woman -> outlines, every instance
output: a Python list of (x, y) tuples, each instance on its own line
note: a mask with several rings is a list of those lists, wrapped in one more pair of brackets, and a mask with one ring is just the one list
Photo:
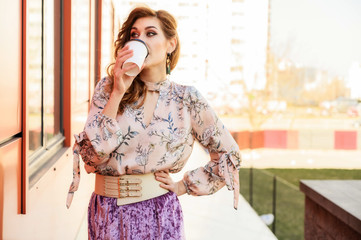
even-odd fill
[[(170, 81), (167, 77), (176, 65), (180, 52), (180, 48), (175, 19), (166, 11), (155, 11), (145, 7), (133, 9), (123, 25), (116, 41), (115, 61), (108, 69), (108, 77), (100, 80), (95, 89), (88, 118), (83, 132), (75, 136), (73, 182), (69, 191), (67, 204), (69, 208), (74, 192), (78, 187), (80, 177), (78, 153), (82, 156), (87, 173), (96, 173), (96, 188), (90, 200), (88, 211), (89, 239), (184, 239), (183, 220), (181, 208), (177, 197), (186, 193), (193, 195), (204, 195), (214, 193), (225, 185), (234, 192), (234, 207), (236, 208), (239, 194), (238, 187), (238, 171), (240, 164), (240, 157), (237, 145), (201, 94), (193, 87), (181, 85)], [(190, 155), (195, 138), (210, 151), (211, 160), (206, 166), (187, 172), (182, 181), (174, 182), (168, 173), (180, 172)], [(149, 50), (149, 54), (145, 61), (141, 72), (135, 77), (129, 77), (125, 73), (133, 67), (122, 68), (124, 61), (132, 56), (133, 52), (124, 44), (131, 39), (139, 39), (145, 42)]]

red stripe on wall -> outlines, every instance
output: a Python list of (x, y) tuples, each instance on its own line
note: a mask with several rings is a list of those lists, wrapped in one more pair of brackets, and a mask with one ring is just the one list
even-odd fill
[(246, 149), (250, 148), (250, 132), (248, 131), (242, 131), (237, 133), (236, 140), (240, 149)]
[(255, 131), (250, 133), (251, 140), (250, 141), (251, 145), (250, 146), (251, 149), (262, 148), (264, 147), (264, 131)]
[(298, 149), (299, 144), (298, 141), (298, 131), (294, 130), (289, 130), (287, 134), (287, 148), (290, 149)]
[(287, 148), (287, 131), (285, 130), (265, 130), (264, 133), (264, 147), (269, 148)]
[(335, 131), (334, 136), (334, 148), (337, 149), (353, 150), (357, 149), (357, 132), (355, 131)]

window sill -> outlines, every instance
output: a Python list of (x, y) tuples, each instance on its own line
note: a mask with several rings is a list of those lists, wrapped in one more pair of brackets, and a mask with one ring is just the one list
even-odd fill
[(57, 140), (57, 142), (52, 145), (51, 148), (49, 148), (36, 155), (36, 160), (32, 162), (29, 166), (29, 189), (31, 189), (45, 174), (65, 153), (69, 148), (70, 147), (63, 147), (64, 137), (62, 137)]

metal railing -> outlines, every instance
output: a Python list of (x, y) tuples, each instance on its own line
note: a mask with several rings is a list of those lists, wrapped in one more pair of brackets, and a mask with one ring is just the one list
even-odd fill
[(297, 187), (264, 169), (249, 168), (249, 169), (240, 169), (240, 192), (260, 216), (276, 236), (279, 240), (286, 239), (303, 239), (304, 233), (304, 196)]

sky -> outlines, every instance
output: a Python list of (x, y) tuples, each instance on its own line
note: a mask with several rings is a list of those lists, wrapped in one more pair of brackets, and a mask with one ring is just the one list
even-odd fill
[(323, 69), (328, 71), (332, 74), (341, 75), (346, 75), (349, 69), (354, 62), (361, 62), (361, 0), (271, 0), (271, 48), (275, 51), (277, 55), (287, 57), (299, 64)]

